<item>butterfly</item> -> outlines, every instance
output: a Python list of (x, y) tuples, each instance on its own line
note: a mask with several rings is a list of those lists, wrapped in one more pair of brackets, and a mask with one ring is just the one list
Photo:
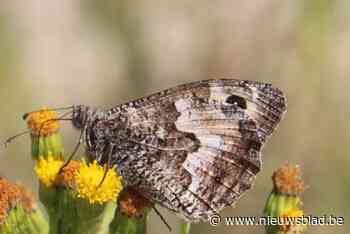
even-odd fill
[(149, 200), (177, 213), (189, 222), (205, 221), (212, 215), (216, 214), (226, 207), (235, 204), (245, 191), (250, 189), (261, 167), (261, 149), (280, 121), (286, 110), (286, 99), (283, 93), (272, 85), (260, 82), (229, 79), (214, 79), (188, 83), (162, 91), (146, 97), (122, 104), (107, 110), (97, 109), (82, 105), (74, 106), (72, 122), (76, 128), (81, 129), (89, 157), (103, 164), (116, 165), (127, 186), (131, 186)]

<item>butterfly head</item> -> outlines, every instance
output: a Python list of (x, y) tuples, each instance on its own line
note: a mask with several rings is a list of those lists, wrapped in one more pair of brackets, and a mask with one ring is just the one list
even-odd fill
[(73, 107), (72, 122), (74, 127), (78, 128), (76, 129), (80, 129), (82, 128), (86, 125), (90, 115), (91, 115), (91, 108), (87, 106), (83, 105), (78, 105)]

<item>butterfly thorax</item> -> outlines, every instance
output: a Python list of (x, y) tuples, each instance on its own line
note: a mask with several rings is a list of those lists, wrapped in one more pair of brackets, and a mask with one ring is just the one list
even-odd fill
[(82, 105), (78, 105), (73, 107), (72, 122), (73, 126), (78, 129), (80, 129), (84, 128), (89, 120), (93, 118), (94, 114), (92, 114), (96, 111), (92, 111), (94, 110), (88, 106)]
[[(112, 112), (109, 110), (103, 110), (80, 105), (82, 106), (76, 106), (73, 112), (73, 119), (72, 121), (74, 126), (82, 131), (83, 135), (83, 139), (86, 144), (86, 152), (92, 160), (97, 160), (101, 164), (106, 163), (111, 154), (115, 153), (115, 146), (123, 145), (130, 134), (130, 130), (127, 126), (128, 118), (120, 111), (116, 111), (116, 109)], [(116, 159), (115, 156), (113, 161)], [(112, 149), (114, 152), (111, 152)]]

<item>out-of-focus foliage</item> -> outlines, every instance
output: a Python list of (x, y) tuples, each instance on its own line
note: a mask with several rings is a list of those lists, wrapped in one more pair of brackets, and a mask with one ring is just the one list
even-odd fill
[[(265, 147), (263, 157), (263, 170), (258, 176), (254, 188), (243, 197), (235, 208), (224, 210), (223, 215), (260, 216), (267, 196), (271, 189), (270, 174), (284, 162), (288, 161), (301, 166), (308, 188), (305, 193), (305, 210), (313, 215), (331, 214), (345, 217), (345, 224), (350, 217), (349, 199), (350, 165), (350, 113), (349, 80), (350, 66), (348, 55), (350, 48), (350, 2), (345, 0), (299, 0), (291, 1), (269, 0), (235, 1), (147, 1), (143, 0), (95, 1), (62, 0), (58, 1), (20, 0), (2, 0), (0, 10), (0, 97), (1, 103), (0, 136), (3, 139), (24, 129), (26, 124), (20, 119), (23, 113), (44, 106), (59, 107), (75, 104), (85, 104), (108, 107), (185, 82), (202, 79), (225, 77), (267, 81), (283, 89), (288, 98), (288, 113), (276, 133)], [(0, 149), (0, 173), (13, 181), (22, 181), (27, 187), (36, 186), (29, 156), (29, 136), (17, 140), (6, 149)], [(192, 233), (263, 233), (263, 226), (210, 227), (207, 223), (191, 226)], [(337, 227), (310, 227), (307, 233), (350, 233), (346, 225)], [(66, 145), (72, 148), (77, 141), (79, 133), (74, 131), (70, 125), (62, 125)], [(151, 215), (150, 225), (154, 233), (166, 233), (166, 228), (155, 215)], [(173, 214), (163, 211), (167, 219), (174, 228), (179, 222)]]

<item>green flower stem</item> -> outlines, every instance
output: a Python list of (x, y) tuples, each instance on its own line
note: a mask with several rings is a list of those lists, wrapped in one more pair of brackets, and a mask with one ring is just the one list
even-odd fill
[(191, 224), (187, 222), (182, 222), (181, 225), (181, 234), (189, 234), (190, 232)]
[[(274, 192), (271, 192), (268, 198), (265, 206), (264, 213), (265, 216), (276, 217), (280, 217), (287, 212), (294, 209), (294, 208), (298, 208), (300, 205), (300, 199), (298, 196), (294, 196), (283, 194), (278, 193), (273, 191)], [(285, 232), (281, 231), (278, 225), (271, 225), (265, 227), (266, 234), (285, 234)]]
[(112, 220), (116, 209), (116, 203), (111, 202), (102, 204), (101, 205), (97, 204), (90, 204), (85, 200), (76, 201), (78, 219), (76, 223), (77, 229), (76, 234), (84, 233), (89, 234), (100, 234), (109, 233), (109, 224)]
[(11, 209), (4, 223), (0, 225), (0, 234), (48, 234), (48, 225), (44, 218), (39, 210), (34, 210), (29, 213), (26, 212), (21, 205), (17, 205), (16, 207)]
[(275, 217), (279, 217), (285, 213), (293, 209), (294, 208), (298, 208), (300, 204), (300, 198), (296, 196), (281, 194), (275, 192), (271, 192), (268, 198), (265, 206), (264, 213), (267, 216)]
[(50, 136), (40, 137), (33, 135), (31, 137), (31, 143), (32, 155), (33, 159), (37, 160), (40, 156), (46, 157), (51, 154), (51, 155), (58, 156), (62, 156), (64, 152), (63, 151), (63, 147), (62, 138), (60, 134), (56, 133)]
[(146, 234), (147, 232), (147, 226), (148, 214), (148, 210), (145, 211), (143, 217), (139, 218), (130, 218), (124, 215), (117, 209), (115, 216), (111, 224), (110, 225), (110, 233), (113, 234)]
[(50, 221), (50, 234), (108, 234), (109, 223), (112, 221), (116, 207), (116, 203), (92, 204), (88, 203), (88, 201), (78, 198), (75, 193), (71, 190), (59, 187), (53, 188), (46, 188), (41, 185), (40, 192), (40, 199), (48, 210)]

